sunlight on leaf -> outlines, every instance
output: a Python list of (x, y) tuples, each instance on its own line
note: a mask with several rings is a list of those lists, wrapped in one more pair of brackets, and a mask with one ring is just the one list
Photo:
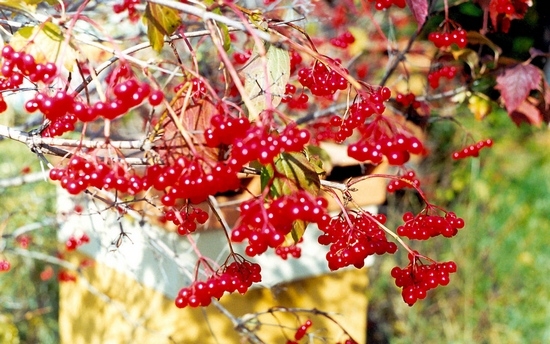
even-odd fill
[[(248, 63), (243, 69), (242, 73), (245, 79), (245, 92), (251, 100), (252, 106), (249, 110), (249, 118), (252, 122), (264, 109), (274, 108), (279, 105), (285, 92), (285, 88), (290, 76), (290, 59), (288, 51), (277, 47), (268, 43), (266, 46), (266, 56), (267, 64), (265, 65), (260, 57), (258, 47), (255, 47), (251, 57)], [(271, 95), (271, 104), (268, 104), (269, 99), (268, 95)]]
[(145, 14), (143, 19), (147, 27), (147, 35), (151, 45), (154, 50), (160, 52), (164, 44), (164, 37), (173, 34), (177, 28), (181, 25), (182, 21), (176, 9), (171, 8), (153, 3), (147, 3)]

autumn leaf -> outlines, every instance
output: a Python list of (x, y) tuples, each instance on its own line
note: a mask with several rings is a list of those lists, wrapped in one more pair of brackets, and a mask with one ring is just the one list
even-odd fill
[[(285, 88), (290, 76), (290, 57), (288, 51), (271, 44), (265, 45), (266, 53), (266, 61), (265, 65), (259, 54), (259, 48), (255, 47), (250, 59), (242, 71), (245, 81), (245, 91), (251, 102), (248, 111), (249, 120), (253, 120), (264, 110), (268, 108), (273, 108), (279, 105), (285, 92)], [(271, 95), (271, 104), (268, 103), (268, 95)]]
[(418, 24), (418, 28), (420, 29), (424, 24), (427, 18), (428, 14), (428, 0), (406, 0), (407, 5), (414, 17)]
[(511, 113), (519, 107), (529, 95), (530, 91), (538, 88), (542, 78), (541, 69), (529, 64), (527, 65), (520, 64), (513, 67), (506, 69), (504, 73), (496, 78), (497, 84), (495, 88), (501, 92), (501, 96), (508, 112)]
[(543, 120), (542, 114), (538, 108), (529, 101), (525, 100), (516, 108), (516, 110), (510, 113), (510, 117), (518, 127), (521, 123), (526, 122), (532, 125), (540, 126)]
[[(10, 45), (17, 51), (23, 50), (27, 53), (32, 55), (37, 63), (55, 62), (62, 50), (64, 42), (64, 37), (60, 27), (51, 22), (47, 22), (42, 25), (31, 27), (24, 27), (18, 30), (13, 36), (10, 41)], [(77, 57), (76, 51), (70, 46), (65, 46), (63, 56), (64, 66), (67, 70), (72, 71)]]
[(182, 21), (177, 10), (165, 6), (152, 3), (147, 3), (145, 11), (144, 19), (143, 19), (147, 26), (147, 33), (151, 46), (155, 51), (160, 52), (164, 44), (164, 37), (172, 35), (179, 26), (181, 25)]

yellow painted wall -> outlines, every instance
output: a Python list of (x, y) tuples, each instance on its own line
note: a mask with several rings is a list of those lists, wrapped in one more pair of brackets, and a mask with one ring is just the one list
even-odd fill
[[(83, 276), (74, 283), (62, 283), (60, 290), (60, 332), (62, 343), (72, 344), (115, 343), (243, 343), (227, 317), (212, 305), (203, 309), (177, 309), (172, 301), (154, 290), (142, 286), (132, 279), (101, 264), (97, 263), (82, 270)], [(314, 308), (328, 312), (360, 343), (365, 343), (367, 306), (366, 291), (368, 283), (366, 269), (343, 271), (281, 285), (271, 289), (261, 288), (253, 289), (245, 295), (225, 295), (220, 301), (229, 311), (237, 316), (264, 311), (274, 306)], [(329, 343), (345, 340), (341, 331), (324, 318), (310, 315), (313, 325), (310, 332), (330, 337)], [(285, 343), (286, 339), (278, 326), (263, 325), (256, 332), (265, 343)], [(299, 325), (295, 317), (278, 315), (277, 319), (281, 322), (295, 328)], [(260, 318), (261, 323), (277, 324), (276, 319), (267, 314)], [(84, 257), (73, 253), (69, 259), (77, 263)], [(292, 338), (294, 331), (287, 331), (287, 337)], [(305, 321), (307, 317), (301, 317), (301, 322)]]

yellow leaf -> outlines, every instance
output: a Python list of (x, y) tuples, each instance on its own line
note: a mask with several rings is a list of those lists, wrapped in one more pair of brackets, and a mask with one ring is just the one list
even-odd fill
[(6, 8), (7, 7), (13, 9), (31, 14), (35, 13), (36, 11), (36, 6), (31, 3), (27, 1), (13, 0), (0, 0), (0, 7)]
[(169, 7), (152, 3), (147, 3), (145, 14), (143, 19), (147, 26), (147, 33), (151, 46), (155, 51), (160, 52), (164, 45), (164, 37), (172, 35), (179, 26), (181, 25), (182, 21), (177, 10)]
[[(256, 45), (250, 59), (242, 71), (245, 79), (245, 84), (244, 86), (246, 94), (251, 100), (251, 108), (248, 109), (249, 120), (254, 120), (264, 109), (274, 108), (279, 105), (285, 92), (285, 88), (290, 76), (290, 59), (288, 51), (271, 44), (266, 44), (266, 64), (264, 65), (263, 60), (260, 56), (259, 49)], [(271, 98), (271, 104), (269, 104), (269, 95)]]
[[(32, 55), (37, 63), (56, 62), (62, 50), (62, 45), (65, 44), (63, 33), (58, 25), (48, 22), (43, 25), (32, 27), (23, 27), (14, 34), (10, 41), (10, 45), (17, 51), (23, 50)], [(76, 51), (70, 46), (66, 46), (63, 52), (63, 56), (64, 66), (67, 70), (72, 71), (77, 57)]]

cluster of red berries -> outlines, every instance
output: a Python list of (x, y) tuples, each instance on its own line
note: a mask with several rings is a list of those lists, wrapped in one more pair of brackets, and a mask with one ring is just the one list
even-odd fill
[(277, 247), (274, 252), (284, 260), (286, 260), (289, 256), (289, 255), (297, 259), (301, 257), (301, 248), (297, 245), (303, 241), (303, 238), (299, 238), (301, 239), (296, 243), (291, 245), (285, 246), (282, 245)]
[(241, 65), (247, 62), (251, 56), (251, 52), (250, 50), (243, 53), (239, 52), (234, 53), (233, 55), (234, 63), (238, 65)]
[(330, 39), (330, 42), (333, 46), (344, 49), (355, 42), (355, 38), (351, 32), (347, 31), (346, 31), (334, 38)]
[(65, 243), (65, 248), (69, 251), (73, 251), (77, 249), (79, 247), (87, 243), (89, 243), (90, 239), (88, 235), (86, 233), (82, 233), (79, 237), (75, 237), (74, 235), (68, 238)]
[(415, 216), (410, 212), (406, 212), (403, 216), (404, 225), (399, 226), (397, 229), (397, 235), (408, 237), (409, 239), (424, 240), (440, 235), (447, 237), (454, 237), (458, 232), (458, 230), (463, 228), (465, 223), (463, 219), (459, 217), (453, 212), (447, 212), (444, 217), (437, 215), (429, 215), (427, 211), (425, 213), (421, 213)]
[(521, 0), (517, 1), (507, 0), (492, 0), (490, 4), (490, 8), (498, 13), (506, 14), (504, 15), (511, 17), (519, 13), (525, 13), (529, 7), (528, 3), (531, 1), (527, 0)]
[[(38, 82), (49, 83), (57, 74), (57, 68), (55, 64), (50, 62), (45, 64), (37, 63), (32, 55), (24, 52), (16, 52), (10, 45), (6, 45), (2, 48), (1, 55), (4, 59), (0, 70), (2, 75), (0, 79), (0, 91), (16, 89), (22, 84), (25, 77), (26, 77), (32, 82)], [(1, 113), (7, 110), (7, 105), (1, 93), (0, 94), (0, 113)]]
[(405, 8), (406, 4), (405, 0), (368, 0), (371, 2), (375, 2), (375, 9), (380, 11), (383, 10), (387, 9), (393, 5), (394, 5), (400, 8)]
[(76, 282), (76, 276), (66, 270), (61, 270), (58, 274), (58, 280), (61, 282)]
[(400, 190), (404, 188), (418, 188), (420, 185), (420, 181), (416, 178), (416, 174), (413, 170), (409, 170), (404, 173), (399, 179), (392, 179), (388, 184), (386, 190), (391, 193)]
[[(337, 90), (345, 90), (348, 86), (348, 82), (344, 77), (321, 62), (317, 61), (309, 68), (303, 68), (298, 71), (298, 81), (305, 87), (309, 88), (313, 95), (321, 97), (332, 97)], [(334, 60), (335, 65), (339, 65), (338, 61)]]
[(456, 76), (457, 72), (457, 68), (453, 66), (445, 66), (441, 68), (436, 70), (429, 73), (427, 77), (430, 87), (435, 89), (435, 88), (439, 87), (441, 77), (451, 80)]
[(98, 161), (90, 161), (83, 157), (75, 155), (69, 161), (65, 168), (54, 168), (50, 170), (49, 176), (52, 181), (60, 181), (63, 188), (73, 195), (79, 194), (89, 187), (95, 187), (99, 189), (112, 190), (116, 190), (123, 193), (129, 192), (135, 194), (141, 191), (148, 189), (148, 186), (143, 184), (139, 177), (127, 171), (123, 166), (116, 164), (112, 166)]
[(246, 136), (247, 131), (250, 127), (250, 121), (245, 117), (238, 117), (238, 118), (217, 114), (212, 117), (210, 122), (212, 127), (208, 128), (204, 131), (205, 143), (207, 147), (217, 147), (221, 145), (229, 145), (233, 144), (234, 140)]
[(240, 216), (236, 225), (231, 232), (231, 241), (240, 243), (248, 239), (248, 244), (245, 250), (246, 254), (253, 257), (266, 251), (268, 247), (275, 248), (281, 245), (284, 241), (286, 235), (290, 233), (296, 221), (302, 221), (314, 223), (320, 222), (326, 215), (327, 200), (321, 197), (315, 198), (305, 191), (301, 190), (295, 193), (267, 201), (262, 198), (256, 198), (243, 202), (240, 206)]
[(123, 4), (114, 4), (113, 9), (114, 13), (121, 13), (127, 10), (129, 18), (132, 22), (136, 22), (139, 18), (139, 14), (135, 6), (140, 4), (141, 0), (123, 0)]
[(307, 332), (312, 325), (312, 321), (309, 319), (297, 328), (295, 333), (294, 336), (294, 340), (287, 340), (286, 344), (297, 344), (300, 340), (304, 338)]
[(294, 96), (297, 90), (296, 86), (291, 84), (287, 84), (285, 88), (285, 93), (282, 99), (282, 103), (286, 103), (289, 108), (297, 110), (304, 110), (308, 108), (307, 101), (308, 103), (309, 97), (303, 92), (298, 95)]
[(197, 204), (204, 201), (208, 196), (221, 192), (238, 189), (241, 185), (237, 174), (240, 170), (242, 166), (234, 169), (223, 162), (217, 162), (213, 164), (204, 161), (199, 157), (178, 157), (174, 163), (163, 166), (155, 165), (148, 168), (146, 174), (146, 178), (152, 180), (152, 186), (157, 190), (165, 190), (165, 193), (161, 199), (162, 204), (167, 207), (171, 207), (175, 205), (178, 199), (187, 199), (193, 204)]
[(261, 266), (243, 259), (242, 263), (235, 261), (225, 267), (222, 271), (215, 274), (205, 281), (194, 281), (191, 286), (182, 288), (179, 292), (175, 300), (175, 305), (179, 308), (184, 308), (189, 306), (194, 308), (208, 306), (211, 302), (212, 298), (220, 299), (225, 292), (232, 293), (236, 291), (242, 294), (246, 293), (253, 283), (257, 283), (261, 281)]
[(305, 146), (309, 143), (310, 137), (310, 132), (306, 129), (301, 129), (292, 124), (288, 124), (280, 134), (275, 131), (271, 131), (267, 126), (260, 125), (250, 127), (245, 136), (234, 140), (230, 157), (228, 163), (236, 168), (244, 166), (248, 162), (257, 160), (264, 165), (273, 163), (273, 161), (281, 152), (301, 152)]
[(411, 306), (418, 300), (424, 299), (428, 291), (435, 288), (440, 285), (445, 287), (450, 281), (449, 274), (456, 272), (457, 268), (455, 263), (451, 261), (442, 263), (434, 263), (427, 265), (422, 264), (417, 256), (408, 255), (411, 262), (408, 266), (402, 269), (398, 267), (394, 267), (391, 271), (391, 275), (395, 280), (395, 284), (402, 289), (402, 295), (404, 302)]
[(339, 129), (336, 135), (337, 142), (342, 142), (353, 134), (353, 130), (356, 128), (361, 128), (365, 125), (365, 121), (370, 117), (374, 115), (381, 115), (386, 109), (384, 102), (391, 98), (391, 91), (386, 87), (382, 87), (370, 94), (364, 94), (350, 107), (348, 116), (343, 120), (336, 116), (331, 117), (331, 123), (335, 126), (339, 126)]
[(371, 137), (366, 136), (361, 140), (355, 143), (349, 144), (347, 151), (349, 156), (359, 161), (369, 161), (374, 164), (378, 164), (382, 162), (383, 156), (386, 156), (389, 164), (394, 165), (404, 165), (410, 158), (410, 154), (422, 154), (424, 150), (423, 144), (416, 137), (412, 136), (408, 137), (401, 134), (397, 134), (392, 137), (381, 135), (376, 141), (372, 141)]
[(469, 157), (478, 157), (479, 155), (479, 151), (483, 148), (487, 147), (491, 147), (493, 145), (493, 141), (491, 139), (487, 139), (478, 142), (452, 154), (452, 158), (455, 160), (463, 159)]
[(389, 242), (383, 230), (379, 227), (378, 223), (383, 224), (386, 222), (386, 216), (382, 214), (374, 215), (367, 212), (356, 213), (354, 212), (347, 212), (330, 219), (325, 218), (323, 222), (319, 224), (319, 229), (324, 233), (318, 238), (318, 242), (322, 245), (330, 245), (326, 258), (330, 269), (335, 270), (351, 265), (360, 268), (364, 266), (365, 260), (368, 256), (376, 254), (381, 255), (387, 253), (394, 254), (397, 250), (397, 246), (394, 242)]
[(415, 109), (419, 108), (422, 104), (420, 102), (416, 100), (416, 96), (412, 93), (405, 94), (399, 93), (398, 93), (396, 97), (396, 102), (404, 107), (408, 107), (410, 106)]
[(321, 142), (326, 141), (337, 141), (338, 128), (341, 123), (342, 119), (338, 115), (334, 115), (330, 117), (322, 117), (315, 121), (310, 124), (309, 127), (311, 134), (311, 145), (317, 145)]
[(209, 217), (208, 213), (203, 210), (199, 208), (189, 207), (184, 210), (178, 211), (172, 209), (165, 212), (164, 218), (172, 223), (177, 226), (177, 233), (180, 235), (185, 235), (194, 232), (197, 228), (197, 224), (205, 224)]
[(455, 29), (449, 32), (432, 32), (428, 35), (428, 39), (438, 48), (445, 48), (450, 47), (453, 43), (457, 45), (461, 49), (465, 48), (468, 42), (467, 37), (467, 32), (462, 29)]
[(1, 261), (0, 259), (0, 272), (4, 272), (9, 271), (11, 267), (11, 263), (7, 260), (6, 259), (2, 259)]

